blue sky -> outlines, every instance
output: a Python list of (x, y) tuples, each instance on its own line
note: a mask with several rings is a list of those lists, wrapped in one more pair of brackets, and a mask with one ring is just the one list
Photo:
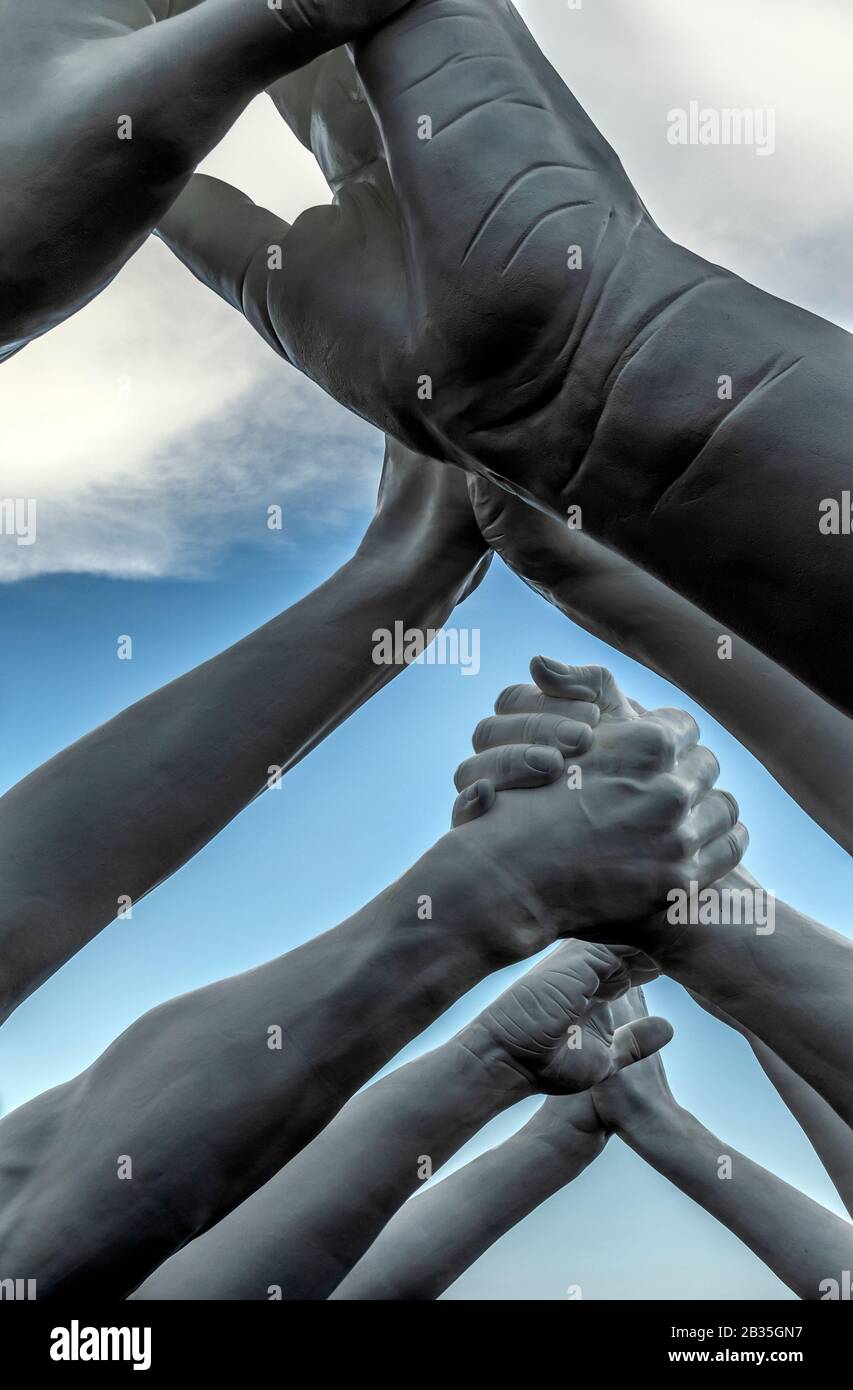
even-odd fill
[[(453, 667), (413, 667), (355, 716), (286, 779), (283, 790), (261, 798), (183, 871), (136, 908), (132, 921), (116, 923), (27, 1002), (0, 1032), (0, 1074), (4, 1110), (76, 1073), (140, 1013), (169, 997), (282, 953), (337, 922), (394, 877), (445, 829), (453, 799), (452, 771), (469, 748), (470, 733), (503, 685), (525, 678), (528, 660), (538, 651), (569, 661), (608, 661), (625, 688), (647, 706), (690, 702), (666, 684), (570, 624), (496, 563), (482, 588), (461, 610), (457, 622), (481, 631), (481, 674), (465, 678)], [(229, 554), (227, 568), (206, 581), (128, 581), (54, 576), (3, 587), (6, 658), (0, 678), (4, 787), (120, 708), (202, 660), (304, 594), (349, 555), (370, 515), (367, 504), (318, 545), (285, 533)], [(586, 1297), (788, 1297), (786, 1289), (736, 1240), (614, 1141), (588, 1174), (492, 1249), (450, 1292), (449, 1298), (563, 1298), (569, 1285), (580, 1284)], [(665, 1058), (676, 1097), (723, 1139), (841, 1213), (832, 1189), (808, 1145), (741, 1041), (701, 1012), (676, 986), (662, 981), (649, 989), (650, 1006), (672, 1019), (677, 1032)], [(840, 931), (849, 931), (850, 862), (731, 737), (693, 708), (752, 829), (749, 866), (769, 888)], [(485, 982), (402, 1055), (404, 1059), (445, 1038), (507, 982), (497, 977)], [(523, 1106), (485, 1130), (463, 1157), (504, 1136), (528, 1115)], [(116, 636), (134, 635), (134, 660), (116, 660)]]
[[(352, 553), (370, 513), (379, 467), (379, 440), (281, 365), (240, 319), (187, 275), (158, 242), (150, 241), (97, 302), (7, 364), (0, 375), (0, 496), (38, 497), (39, 544), (0, 544), (4, 645), (0, 676), (0, 788), (8, 787), (50, 755), (133, 701), (213, 654), (311, 589)], [(532, 654), (610, 665), (626, 689), (646, 706), (689, 703), (680, 693), (578, 630), (497, 565), (458, 620), (481, 631), (481, 672), (464, 679), (456, 668), (414, 667), (360, 712), (184, 869), (47, 983), (0, 1032), (0, 1103), (3, 1111), (77, 1072), (140, 1013), (165, 999), (284, 952), (340, 920), (408, 865), (448, 824), (455, 764), (468, 752), (470, 732), (505, 684), (524, 679)], [(669, 235), (774, 292), (853, 328), (853, 184), (838, 177), (838, 156), (853, 144), (849, 67), (853, 14), (846, 0), (631, 0), (586, 0), (578, 11), (550, 0), (525, 0), (521, 8), (548, 55), (618, 150), (651, 211)], [(562, 1298), (572, 1284), (588, 1297), (791, 1297), (739, 1242), (614, 1142), (589, 1172), (491, 1250), (449, 1293), (449, 1298)], [(811, 1149), (744, 1046), (667, 981), (649, 989), (649, 1003), (677, 1027), (665, 1058), (675, 1095), (723, 1138), (840, 1213), (841, 1209)], [(850, 934), (851, 862), (724, 731), (694, 708), (753, 835), (748, 864), (769, 889), (840, 931)], [(311, 160), (284, 131), (268, 102), (253, 104), (205, 166), (286, 218), (329, 196)], [(667, 112), (692, 102), (775, 110), (778, 146), (772, 159), (745, 148), (675, 148), (667, 142)], [(507, 982), (493, 978), (438, 1022), (417, 1048), (440, 1042)], [(525, 1117), (525, 1110), (500, 1118), (462, 1157), (503, 1136)], [(285, 531), (266, 531), (266, 506), (284, 505)], [(134, 635), (134, 661), (116, 660), (116, 638)]]

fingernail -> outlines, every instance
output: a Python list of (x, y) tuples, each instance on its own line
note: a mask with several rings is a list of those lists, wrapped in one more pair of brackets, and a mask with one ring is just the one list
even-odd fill
[(543, 773), (553, 773), (557, 771), (558, 763), (563, 763), (560, 755), (556, 750), (543, 747), (531, 747), (525, 751), (525, 760), (528, 766), (534, 770)]
[(478, 782), (466, 789), (466, 798), (469, 803), (480, 799), (480, 786)]

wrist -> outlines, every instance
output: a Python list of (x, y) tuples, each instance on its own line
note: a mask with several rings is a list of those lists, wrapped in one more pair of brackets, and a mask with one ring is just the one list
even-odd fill
[(502, 914), (495, 914), (494, 895), (481, 875), (475, 874), (455, 831), (447, 833), (376, 900), (369, 911), (369, 923), (362, 922), (372, 940), (370, 957), (391, 972), (404, 1010), (430, 1021), (487, 975), (522, 958), (515, 948), (515, 938), (496, 926)]
[(523, 1060), (515, 1057), (512, 1050), (490, 1025), (489, 1017), (487, 1013), (476, 1018), (462, 1029), (454, 1040), (460, 1053), (471, 1058), (482, 1089), (501, 1099), (501, 1109), (538, 1094), (536, 1082), (524, 1065)]
[(458, 525), (437, 525), (429, 515), (412, 520), (410, 516), (397, 516), (392, 509), (378, 511), (369, 525), (355, 555), (356, 560), (377, 567), (385, 576), (391, 567), (409, 582), (415, 577), (431, 593), (454, 586), (460, 587), (489, 549), (471, 517), (460, 519)]
[(476, 1019), (467, 1025), (446, 1045), (448, 1060), (453, 1069), (457, 1086), (464, 1092), (466, 1106), (479, 1117), (481, 1125), (499, 1113), (536, 1093), (535, 1087), (515, 1065), (506, 1048), (501, 1046), (487, 1028), (477, 1026), (480, 1021)]
[(487, 964), (486, 974), (527, 959), (553, 943), (556, 938), (552, 915), (536, 892), (510, 869), (506, 861), (486, 849), (479, 834), (480, 822), (475, 821), (444, 834), (429, 853), (441, 867), (440, 877), (448, 884), (447, 902), (453, 901), (463, 930), (471, 946)]
[(648, 1156), (671, 1150), (684, 1139), (688, 1132), (689, 1113), (684, 1110), (674, 1100), (637, 1105), (610, 1130), (641, 1155)]
[(519, 1142), (523, 1141), (535, 1146), (538, 1152), (563, 1171), (566, 1167), (585, 1166), (602, 1151), (610, 1136), (599, 1119), (589, 1091), (572, 1095), (548, 1097), (531, 1120), (516, 1136)]

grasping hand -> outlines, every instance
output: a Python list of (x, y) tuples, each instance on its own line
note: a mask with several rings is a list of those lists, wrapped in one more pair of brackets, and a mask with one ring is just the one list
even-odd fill
[(663, 907), (669, 890), (711, 885), (738, 864), (749, 840), (731, 795), (713, 790), (720, 768), (714, 755), (698, 745), (698, 727), (688, 715), (668, 709), (638, 716), (607, 672), (595, 667), (569, 668), (536, 659), (531, 668), (538, 685), (508, 687), (496, 701), (496, 715), (481, 722), (474, 734), (475, 755), (458, 768), (453, 823), (460, 834), (470, 833), (471, 850), (494, 858), (498, 876), (520, 877), (540, 912), (555, 913), (558, 933), (619, 934), (621, 942), (664, 951), (673, 931), (665, 921), (643, 922)]
[(462, 1038), (469, 1049), (482, 1061), (495, 1084), (554, 1095), (571, 1095), (602, 1083), (666, 1045), (673, 1033), (667, 1021), (647, 1016), (616, 1026), (611, 1004), (627, 991), (630, 978), (622, 960), (605, 946), (573, 940), (562, 945), (502, 995), (463, 1031)]

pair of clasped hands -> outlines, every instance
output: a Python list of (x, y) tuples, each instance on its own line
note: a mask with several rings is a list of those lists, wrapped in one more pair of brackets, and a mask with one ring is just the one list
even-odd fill
[[(465, 838), (471, 872), (495, 876), (509, 891), (501, 897), (518, 919), (505, 924), (512, 936), (506, 943), (511, 956), (544, 947), (559, 936), (571, 936), (488, 1009), (473, 1025), (473, 1046), (479, 1054), (527, 1074), (537, 1093), (572, 1095), (603, 1084), (629, 1064), (646, 1059), (645, 1082), (664, 1076), (653, 1056), (673, 1035), (667, 1021), (648, 1016), (639, 986), (665, 969), (667, 956), (689, 926), (671, 926), (661, 905), (671, 890), (705, 889), (736, 870), (749, 841), (733, 796), (714, 787), (721, 769), (713, 752), (698, 744), (699, 728), (688, 713), (667, 709), (647, 713), (624, 696), (610, 673), (600, 667), (569, 667), (537, 656), (530, 665), (534, 684), (510, 686), (497, 698), (494, 715), (481, 721), (473, 734), (474, 753), (457, 768), (453, 831)], [(615, 1098), (611, 1091), (591, 1093), (601, 1115)]]

